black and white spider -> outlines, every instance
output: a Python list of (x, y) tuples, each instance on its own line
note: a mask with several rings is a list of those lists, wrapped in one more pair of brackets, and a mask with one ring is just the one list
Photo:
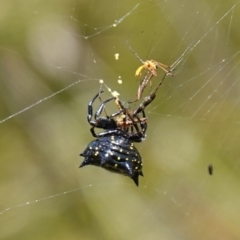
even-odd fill
[[(138, 179), (139, 175), (143, 176), (142, 169), (143, 164), (141, 156), (137, 149), (132, 142), (140, 142), (144, 140), (147, 127), (147, 121), (144, 110), (144, 106), (134, 111), (138, 114), (132, 114), (126, 109), (118, 98), (112, 97), (102, 102), (93, 117), (93, 104), (103, 91), (101, 91), (96, 95), (88, 105), (88, 113), (87, 120), (92, 127), (90, 130), (93, 136), (97, 138), (97, 139), (89, 143), (86, 149), (79, 155), (84, 157), (84, 160), (80, 166), (81, 167), (88, 165), (93, 165), (101, 167), (112, 172), (123, 174), (133, 179), (133, 180), (138, 187)], [(101, 117), (100, 116), (106, 104), (114, 99), (119, 109), (119, 111), (109, 116)], [(100, 128), (106, 131), (99, 133), (95, 133), (95, 128)], [(139, 116), (140, 112), (142, 114), (141, 119)]]

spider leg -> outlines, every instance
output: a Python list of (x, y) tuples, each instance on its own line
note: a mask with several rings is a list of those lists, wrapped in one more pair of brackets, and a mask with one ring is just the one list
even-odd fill
[(154, 75), (151, 71), (148, 70), (147, 69), (143, 79), (140, 83), (138, 90), (138, 93), (137, 100), (141, 99), (142, 95), (143, 92), (148, 83), (150, 82), (150, 85), (152, 85), (151, 82), (151, 80)]
[(111, 126), (115, 126), (114, 121), (111, 117), (120, 114), (120, 113), (116, 112), (118, 113), (113, 114), (109, 117), (108, 115), (107, 118), (101, 118), (99, 117), (101, 114), (107, 102), (111, 101), (112, 100), (116, 98), (114, 97), (112, 97), (108, 99), (101, 103), (98, 109), (94, 115), (94, 120), (92, 120), (93, 111), (92, 106), (93, 101), (99, 96), (99, 94), (97, 94), (94, 98), (89, 104), (88, 109), (88, 121), (93, 127), (104, 128), (111, 128)]
[[(132, 123), (133, 128), (136, 130), (136, 133), (133, 133), (133, 130), (131, 130), (131, 135), (129, 139), (133, 140), (131, 141), (140, 142), (144, 140), (145, 134), (142, 133), (146, 130), (140, 131), (140, 130), (138, 126), (138, 123), (140, 123), (141, 129), (146, 129), (146, 123), (142, 123), (140, 119), (137, 114), (135, 114), (131, 115), (128, 111), (123, 105), (119, 99), (118, 102), (118, 103), (121, 108), (125, 114), (129, 117)], [(145, 118), (145, 114), (144, 109), (139, 112), (142, 112), (143, 110), (143, 114)], [(136, 117), (138, 121), (137, 121), (133, 118)]]
[[(134, 116), (137, 118), (140, 124), (140, 126), (142, 130), (142, 134), (145, 135), (147, 128), (147, 122), (141, 121), (141, 120), (138, 115)], [(142, 116), (145, 120), (146, 118), (146, 117), (144, 109), (140, 112), (142, 113)]]
[(106, 131), (108, 132), (95, 133), (94, 129), (96, 128), (94, 127), (93, 126), (90, 130), (92, 134), (95, 138), (98, 138), (107, 136), (112, 135), (116, 135), (123, 136), (127, 138), (127, 133), (125, 133), (122, 131), (118, 129), (110, 130)]
[(167, 65), (163, 64), (159, 62), (156, 62), (156, 66), (157, 68), (161, 68), (165, 73), (173, 75), (172, 74), (172, 72), (171, 74), (172, 70), (171, 67)]
[(150, 96), (145, 97), (143, 101), (136, 110), (135, 110), (133, 115), (135, 116), (139, 114), (141, 112), (143, 112), (146, 107), (154, 100), (156, 96), (155, 91), (154, 92), (149, 95)]
[(140, 82), (137, 93), (137, 98), (133, 100), (128, 101), (129, 105), (130, 104), (134, 102), (136, 102), (142, 98), (142, 94), (144, 90), (148, 83), (149, 81), (152, 86), (152, 84), (151, 80), (154, 75), (152, 75), (154, 74), (148, 71), (146, 71), (146, 73), (144, 75), (143, 80), (140, 80)]
[[(101, 103), (98, 109), (94, 115), (94, 120), (92, 120), (93, 113), (93, 109), (92, 105), (93, 103), (99, 96), (103, 91), (100, 91), (93, 99), (89, 104), (88, 107), (88, 114), (87, 119), (90, 125), (92, 125), (92, 127), (90, 130), (94, 138), (95, 137), (100, 137), (103, 135), (95, 133), (95, 128), (110, 129), (108, 130), (114, 129), (117, 127), (116, 123), (112, 117), (116, 116), (121, 113), (119, 112), (112, 114), (110, 117), (102, 118), (100, 116), (102, 112), (105, 107), (106, 103), (116, 98), (113, 97), (108, 99)], [(111, 133), (111, 132), (112, 131), (108, 132)]]
[(91, 132), (93, 137), (97, 138), (98, 137), (98, 133), (97, 135), (94, 130), (96, 128), (94, 127), (93, 126), (90, 130), (90, 132)]
[(144, 110), (141, 111), (141, 112), (143, 116), (143, 117), (141, 120), (140, 117), (138, 115), (134, 115), (132, 116), (138, 120), (134, 122), (137, 123), (139, 123), (141, 128), (141, 132), (134, 133), (133, 128), (132, 126), (131, 129), (131, 135), (129, 139), (132, 141), (138, 142), (142, 142), (144, 140), (146, 131), (147, 129), (147, 122), (143, 120), (144, 118), (146, 121), (146, 116)]
[(155, 95), (156, 95), (156, 93), (158, 89), (163, 83), (163, 82), (168, 75), (171, 74), (172, 76), (171, 72), (167, 72), (163, 77), (162, 79), (158, 84), (152, 94)]
[(110, 115), (109, 118), (113, 118), (119, 115), (124, 111), (122, 110), (119, 111)]
[(93, 114), (93, 109), (92, 105), (95, 100), (100, 96), (100, 94), (104, 92), (102, 89), (100, 92), (96, 94), (92, 100), (92, 101), (89, 102), (88, 107), (88, 114), (87, 119), (90, 124)]
[[(94, 116), (95, 120), (97, 120), (101, 114), (107, 102), (108, 102), (115, 99), (115, 97), (112, 97), (108, 99), (101, 103), (101, 104), (96, 112)], [(107, 118), (109, 118), (108, 115)]]
[(152, 93), (151, 92), (149, 96), (145, 97), (143, 101), (136, 110), (135, 110), (133, 115), (136, 115), (143, 111), (155, 98), (156, 97), (156, 93), (158, 89), (162, 84), (164, 80), (169, 73), (166, 73), (163, 77), (162, 79), (158, 84), (153, 92)]

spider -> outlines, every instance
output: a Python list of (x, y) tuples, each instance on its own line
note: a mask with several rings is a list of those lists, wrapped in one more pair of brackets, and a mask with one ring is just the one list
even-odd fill
[[(90, 130), (93, 136), (97, 139), (89, 143), (86, 149), (79, 155), (84, 157), (84, 161), (81, 163), (80, 167), (87, 165), (94, 165), (116, 173), (125, 175), (131, 178), (138, 187), (138, 179), (139, 175), (143, 176), (142, 169), (143, 164), (141, 156), (137, 149), (133, 144), (133, 142), (140, 142), (144, 140), (147, 127), (147, 123), (145, 114), (144, 107), (140, 108), (137, 113), (130, 114), (117, 97), (112, 97), (102, 102), (94, 115), (94, 121), (93, 118), (93, 104), (103, 91), (99, 91), (88, 104), (88, 114), (87, 119), (90, 125), (92, 126)], [(101, 114), (106, 104), (114, 99), (119, 109), (119, 111), (108, 116), (104, 117), (100, 117)], [(104, 130), (104, 132), (96, 133), (94, 128), (99, 128)], [(142, 119), (137, 115), (142, 114)]]

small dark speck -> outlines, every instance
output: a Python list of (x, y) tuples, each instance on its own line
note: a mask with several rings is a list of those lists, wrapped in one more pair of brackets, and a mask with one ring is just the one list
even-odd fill
[(208, 171), (209, 175), (213, 175), (213, 166), (214, 165), (210, 164), (208, 166)]

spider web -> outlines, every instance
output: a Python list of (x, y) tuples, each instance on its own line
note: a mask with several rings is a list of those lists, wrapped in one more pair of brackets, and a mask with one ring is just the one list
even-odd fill
[[(0, 127), (1, 135), (0, 239), (107, 239), (158, 239), (221, 240), (240, 239), (239, 203), (240, 199), (239, 176), (240, 153), (239, 148), (240, 99), (239, 66), (239, 1), (210, 1), (212, 2), (175, 0), (159, 1), (25, 1), (24, 5), (2, 3), (0, 24), (2, 37), (0, 41), (1, 59), (1, 96)], [(104, 84), (120, 93), (120, 100), (127, 101), (136, 97), (138, 84), (134, 75), (137, 68), (142, 64), (131, 49), (132, 48), (143, 61), (152, 59), (170, 65), (179, 59), (173, 77), (168, 76), (158, 91), (156, 99), (147, 107), (148, 127), (146, 140), (136, 145), (144, 160), (143, 176), (138, 189), (130, 179), (95, 167), (78, 168), (82, 159), (78, 155), (92, 139), (86, 119), (88, 103)], [(165, 74), (158, 68), (158, 77), (153, 79), (153, 88)], [(106, 109), (107, 113), (116, 112), (116, 106), (109, 104)], [(110, 94), (106, 89), (102, 99), (109, 98)], [(148, 85), (143, 93), (147, 95), (150, 90)], [(122, 79), (124, 84), (118, 85), (118, 79)], [(130, 106), (138, 107), (138, 102)], [(98, 83), (102, 78), (105, 84)], [(212, 166), (213, 174), (208, 173)], [(119, 54), (118, 61), (114, 54)]]

